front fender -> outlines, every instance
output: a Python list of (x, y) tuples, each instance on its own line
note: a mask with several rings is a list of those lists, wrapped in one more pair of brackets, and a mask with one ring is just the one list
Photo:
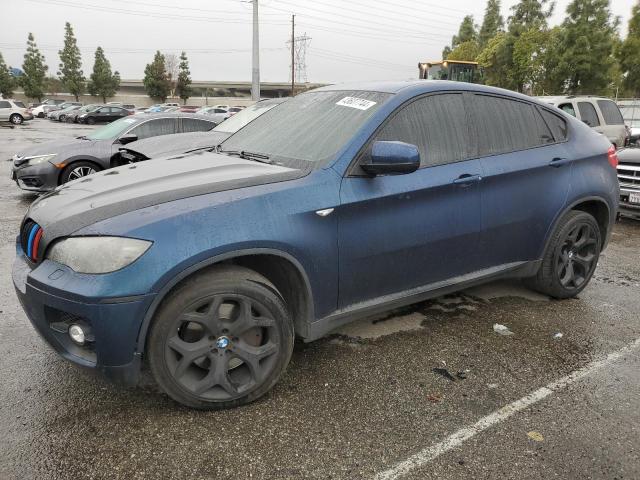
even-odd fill
[(280, 249), (258, 247), (250, 248), (231, 249), (224, 253), (220, 253), (216, 255), (197, 262), (192, 262), (188, 266), (183, 264), (181, 267), (177, 267), (180, 271), (169, 277), (161, 286), (159, 281), (154, 291), (158, 291), (157, 292), (143, 319), (138, 336), (137, 345), (137, 353), (143, 353), (149, 327), (157, 309), (169, 292), (177, 285), (186, 278), (206, 268), (224, 261), (251, 255), (270, 255), (279, 257), (284, 259), (291, 263), (298, 271), (303, 280), (305, 293), (307, 300), (307, 307), (306, 318), (308, 322), (314, 318), (313, 294), (307, 273), (301, 263), (292, 255)]

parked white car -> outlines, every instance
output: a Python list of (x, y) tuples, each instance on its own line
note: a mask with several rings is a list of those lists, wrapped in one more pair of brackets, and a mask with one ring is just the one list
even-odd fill
[(624, 147), (626, 142), (627, 132), (621, 112), (616, 103), (609, 99), (604, 97), (584, 96), (547, 96), (543, 97), (535, 97), (544, 102), (550, 104), (559, 108), (565, 112), (581, 120), (596, 131), (606, 136), (609, 140), (616, 148), (620, 148)]
[(29, 111), (23, 102), (9, 99), (0, 100), (0, 122), (8, 121), (15, 125), (21, 125), (25, 120), (29, 120), (33, 119), (33, 115)]
[(225, 109), (216, 106), (212, 107), (203, 107), (195, 113), (203, 114), (208, 116), (213, 117), (213, 121), (217, 124), (221, 123), (232, 115)]

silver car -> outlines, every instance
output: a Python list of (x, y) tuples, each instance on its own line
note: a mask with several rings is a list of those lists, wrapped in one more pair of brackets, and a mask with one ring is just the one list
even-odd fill
[(26, 120), (32, 120), (33, 116), (23, 102), (7, 99), (0, 99), (0, 122), (4, 122), (8, 121), (15, 125), (20, 125)]

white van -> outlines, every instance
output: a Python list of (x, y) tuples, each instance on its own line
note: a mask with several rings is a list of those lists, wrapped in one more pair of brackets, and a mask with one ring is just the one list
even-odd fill
[(605, 97), (583, 96), (540, 96), (542, 97), (535, 97), (544, 102), (557, 107), (569, 114), (581, 120), (598, 132), (606, 136), (613, 145), (617, 148), (621, 148), (625, 146), (625, 141), (627, 136), (627, 132), (621, 112), (615, 102)]

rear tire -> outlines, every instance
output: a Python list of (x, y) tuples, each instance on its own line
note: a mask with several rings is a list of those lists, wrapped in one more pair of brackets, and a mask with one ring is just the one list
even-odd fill
[(22, 116), (18, 114), (12, 114), (10, 117), (10, 122), (15, 125), (19, 125), (23, 123), (24, 120)]
[(602, 246), (602, 236), (597, 222), (592, 215), (582, 211), (569, 211), (559, 222), (551, 237), (543, 258), (542, 263), (536, 275), (526, 281), (529, 287), (541, 293), (560, 299), (575, 297), (584, 289), (589, 282), (596, 268)]
[(264, 277), (251, 270), (235, 266), (221, 266), (194, 275), (169, 294), (155, 315), (147, 343), (148, 360), (151, 371), (160, 388), (176, 401), (191, 408), (213, 410), (236, 407), (256, 400), (268, 392), (277, 382), (288, 365), (294, 346), (294, 330), (285, 305), (276, 288)]

